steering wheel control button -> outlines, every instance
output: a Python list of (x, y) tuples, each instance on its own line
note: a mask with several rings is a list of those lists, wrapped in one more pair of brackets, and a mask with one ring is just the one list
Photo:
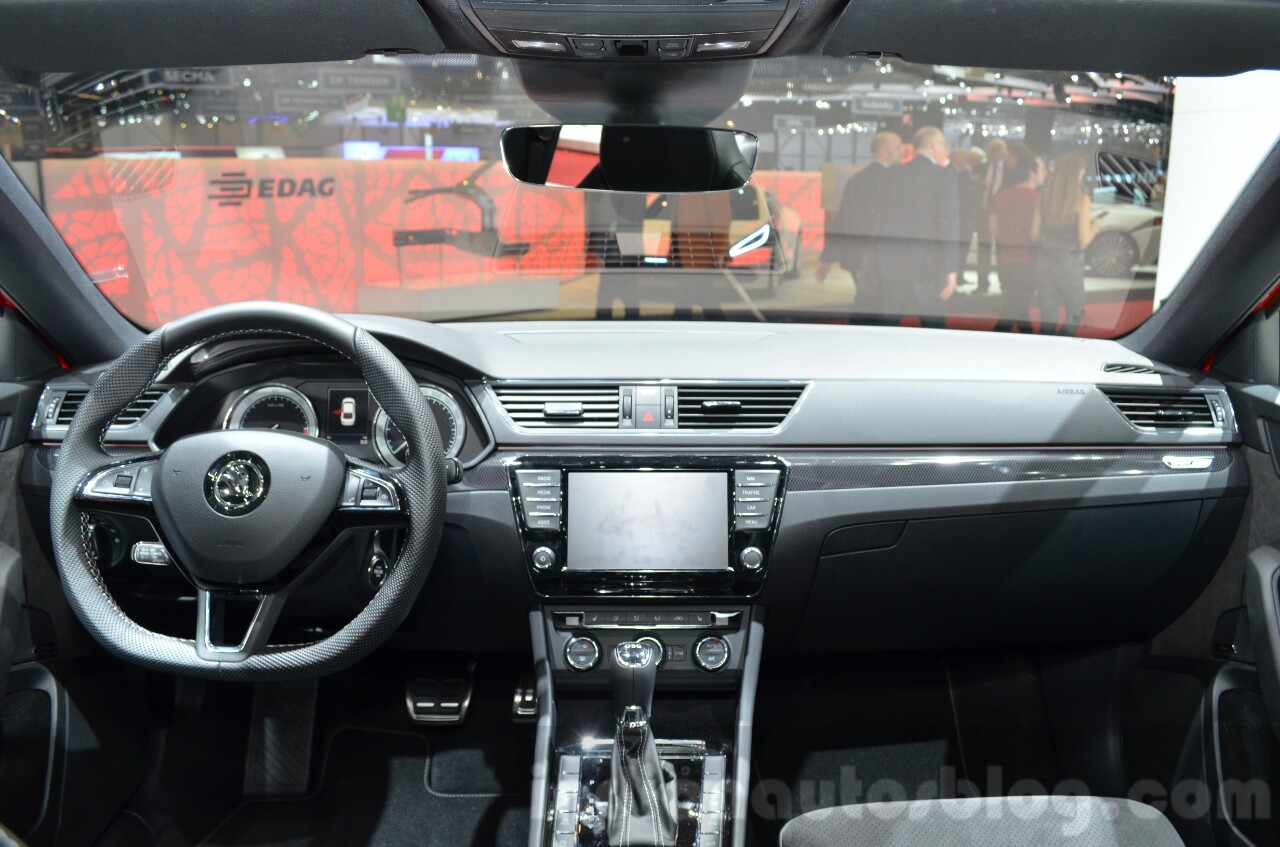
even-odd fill
[(390, 570), (390, 566), (384, 556), (376, 555), (371, 559), (367, 568), (367, 576), (370, 586), (376, 589), (380, 587), (385, 582)]
[(399, 496), (393, 483), (376, 475), (373, 471), (360, 468), (348, 469), (342, 502), (343, 508), (367, 510), (398, 510), (400, 506)]
[(155, 465), (154, 461), (115, 467), (98, 473), (85, 483), (80, 494), (91, 499), (112, 500), (149, 500), (151, 496), (151, 485), (154, 477)]
[(268, 493), (270, 482), (269, 471), (261, 458), (252, 453), (240, 451), (226, 454), (213, 463), (206, 475), (204, 488), (207, 501), (213, 509), (223, 515), (234, 516), (248, 514), (262, 504)]
[(133, 546), (131, 555), (134, 562), (145, 565), (154, 566), (165, 566), (172, 565), (173, 561), (164, 545), (156, 542), (136, 542)]
[(749, 570), (755, 571), (761, 568), (764, 562), (764, 554), (758, 547), (747, 547), (740, 552), (739, 557), (739, 562), (741, 566)]
[(599, 663), (601, 655), (600, 647), (597, 641), (589, 636), (576, 636), (567, 643), (565, 649), (565, 659), (567, 664), (576, 671), (585, 672), (594, 669)]
[(541, 571), (545, 571), (552, 568), (556, 565), (557, 559), (555, 551), (548, 547), (544, 546), (538, 548), (533, 552), (532, 561), (534, 568)]
[(729, 643), (721, 637), (712, 635), (704, 637), (694, 644), (693, 655), (694, 661), (698, 667), (707, 672), (717, 672), (723, 669), (728, 663), (730, 655)]

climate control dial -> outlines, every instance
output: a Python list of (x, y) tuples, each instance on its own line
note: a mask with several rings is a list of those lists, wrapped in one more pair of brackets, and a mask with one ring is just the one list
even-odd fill
[(729, 642), (718, 636), (710, 635), (702, 638), (694, 644), (693, 657), (698, 667), (707, 672), (717, 672), (721, 670), (728, 664), (730, 656)]
[(582, 672), (590, 671), (599, 664), (601, 653), (599, 643), (591, 636), (579, 635), (569, 640), (565, 648), (565, 661), (573, 669)]

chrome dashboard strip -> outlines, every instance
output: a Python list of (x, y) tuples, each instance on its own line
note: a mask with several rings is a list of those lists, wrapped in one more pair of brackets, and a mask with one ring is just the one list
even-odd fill
[[(1223, 448), (1082, 448), (1078, 449), (954, 450), (839, 450), (785, 451), (762, 449), (732, 451), (746, 456), (759, 454), (779, 457), (790, 466), (787, 491), (819, 491), (971, 484), (1126, 478), (1216, 473), (1229, 468), (1234, 460), (1234, 451)], [(520, 455), (595, 457), (624, 456), (628, 451), (590, 452), (541, 449), (526, 451), (497, 451), (466, 472), (462, 483), (450, 490), (508, 490), (508, 477), (503, 463)], [(696, 456), (699, 450), (672, 451)]]

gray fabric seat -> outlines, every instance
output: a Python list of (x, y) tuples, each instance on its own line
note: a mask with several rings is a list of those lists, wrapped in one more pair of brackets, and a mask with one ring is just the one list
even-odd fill
[(1129, 800), (1093, 797), (1035, 796), (892, 802), (844, 806), (807, 813), (790, 821), (781, 832), (781, 847), (1029, 847), (1184, 847), (1171, 823), (1155, 808)]

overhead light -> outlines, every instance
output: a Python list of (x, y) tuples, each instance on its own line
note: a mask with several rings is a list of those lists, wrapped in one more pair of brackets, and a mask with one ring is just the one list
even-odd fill
[(535, 50), (551, 52), (566, 52), (567, 49), (565, 45), (557, 42), (542, 40), (512, 40), (512, 45), (518, 49), (525, 50)]
[(736, 258), (764, 246), (768, 242), (771, 232), (771, 227), (769, 223), (765, 223), (748, 235), (740, 240), (729, 249), (728, 254), (730, 258)]
[(702, 43), (697, 46), (696, 51), (700, 53), (707, 52), (724, 52), (746, 50), (750, 45), (750, 41), (726, 41), (706, 42)]

